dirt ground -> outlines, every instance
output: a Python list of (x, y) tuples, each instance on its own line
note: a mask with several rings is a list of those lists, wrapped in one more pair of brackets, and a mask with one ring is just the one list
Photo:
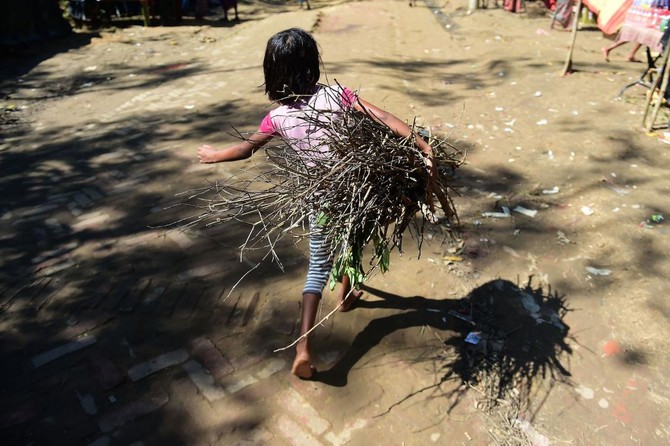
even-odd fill
[[(600, 49), (611, 41), (585, 25), (578, 35), (572, 75), (560, 77), (571, 33), (549, 29), (550, 16), (534, 1), (526, 13), (514, 14), (492, 7), (467, 14), (464, 3), (372, 1), (337, 2), (313, 0), (309, 11), (291, 2), (241, 2), (239, 22), (222, 22), (214, 14), (199, 23), (188, 17), (178, 26), (146, 28), (117, 19), (115, 26), (4, 55), (0, 88), (3, 94), (0, 151), (2, 199), (2, 376), (3, 408), (21, 407), (40, 395), (82, 394), (76, 360), (43, 372), (26, 365), (33, 355), (51, 345), (70, 319), (69, 288), (78, 304), (97, 294), (108, 281), (151, 277), (143, 292), (177, 280), (230, 289), (255, 260), (253, 253), (240, 264), (236, 247), (244, 234), (244, 227), (202, 228), (175, 234), (155, 227), (190, 214), (186, 208), (163, 209), (178, 200), (174, 194), (202, 186), (259, 163), (256, 158), (233, 165), (198, 165), (194, 150), (200, 143), (221, 145), (234, 141), (234, 130), (253, 131), (270, 106), (262, 93), (262, 55), (268, 36), (292, 25), (311, 30), (321, 46), (326, 80), (357, 89), (362, 98), (446, 136), (468, 156), (455, 177), (462, 244), (445, 239), (443, 228), (432, 227), (419, 259), (413, 246), (393, 257), (389, 273), (372, 277), (361, 307), (323, 322), (315, 341), (323, 377), (315, 382), (295, 382), (284, 369), (271, 385), (235, 401), (236, 412), (223, 427), (218, 406), (194, 416), (196, 403), (175, 397), (187, 386), (174, 375), (163, 375), (146, 386), (167, 386), (173, 412), (127, 424), (110, 437), (113, 444), (405, 444), (518, 444), (647, 445), (670, 444), (669, 321), (668, 285), (668, 223), (657, 217), (670, 214), (667, 173), (670, 161), (662, 129), (650, 135), (641, 130), (646, 88), (635, 85), (618, 98), (619, 89), (638, 78), (646, 64), (625, 62), (626, 47), (616, 50), (605, 63)], [(95, 312), (97, 344), (114, 359), (124, 341), (146, 356), (183, 338), (236, 339), (226, 350), (241, 372), (252, 359), (291, 342), (305, 267), (304, 246), (283, 248), (285, 273), (270, 264), (252, 273), (234, 291), (242, 297), (260, 291), (257, 306), (273, 317), (230, 331), (216, 322), (152, 322), (128, 328), (123, 311), (109, 306), (104, 324)], [(44, 444), (62, 435), (63, 444), (89, 444), (101, 434), (94, 428), (61, 427), (58, 412), (77, 411), (50, 400), (46, 407), (0, 425), (11, 444)], [(280, 416), (289, 409), (273, 396), (294, 388), (342, 435), (301, 437)], [(16, 297), (25, 285), (51, 288), (62, 302), (34, 307)], [(505, 345), (463, 342), (469, 332), (485, 331), (490, 318)], [(474, 326), (453, 315), (472, 305), (481, 310)], [(133, 383), (114, 394), (141, 396), (147, 389)], [(273, 355), (290, 361), (290, 350)], [(134, 359), (125, 356), (116, 363), (130, 365)], [(335, 305), (325, 299), (323, 315)], [(107, 401), (110, 394), (92, 394)]]

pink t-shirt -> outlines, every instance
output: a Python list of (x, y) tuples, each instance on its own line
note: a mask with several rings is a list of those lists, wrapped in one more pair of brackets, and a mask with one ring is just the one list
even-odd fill
[(315, 125), (315, 122), (326, 122), (336, 117), (337, 113), (344, 109), (351, 108), (356, 98), (355, 93), (346, 87), (318, 85), (317, 90), (307, 101), (289, 105), (282, 105), (269, 112), (260, 124), (258, 132), (280, 136), (286, 140), (296, 151), (307, 151), (316, 150), (320, 152), (327, 152), (328, 148), (321, 141), (325, 137), (322, 125)]

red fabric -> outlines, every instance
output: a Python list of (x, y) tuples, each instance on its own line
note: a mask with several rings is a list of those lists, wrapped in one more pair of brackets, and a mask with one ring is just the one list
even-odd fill
[(633, 4), (633, 0), (614, 0), (610, 1), (596, 0), (583, 0), (583, 3), (587, 8), (598, 16), (597, 21), (598, 28), (606, 35), (612, 35), (617, 33), (620, 29), (629, 10)]
[(504, 0), (503, 4), (503, 8), (508, 11), (513, 12), (518, 12), (522, 10), (523, 8), (523, 0)]
[(555, 11), (556, 7), (556, 0), (544, 0), (545, 7), (552, 11)]

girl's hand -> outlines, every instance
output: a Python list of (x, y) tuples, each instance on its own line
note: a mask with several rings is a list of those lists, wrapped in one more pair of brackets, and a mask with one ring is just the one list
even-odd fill
[(201, 145), (197, 150), (198, 158), (201, 163), (212, 163), (217, 161), (215, 157), (217, 150), (213, 149), (210, 145)]
[(437, 170), (434, 159), (432, 154), (428, 155), (424, 155), (423, 160), (426, 168), (430, 176), (431, 185), (437, 178)]
[(435, 172), (434, 162), (432, 156), (433, 155), (425, 155), (424, 153), (423, 160), (426, 168), (432, 176)]

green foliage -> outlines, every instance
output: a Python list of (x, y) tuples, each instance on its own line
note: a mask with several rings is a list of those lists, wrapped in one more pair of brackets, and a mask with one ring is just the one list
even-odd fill
[(372, 240), (373, 244), (373, 254), (370, 260), (370, 267), (377, 266), (382, 273), (388, 271), (390, 264), (390, 255), (391, 249), (388, 238), (383, 236), (379, 227), (375, 225), (370, 224), (365, 226), (361, 229), (353, 232), (350, 242), (344, 244), (339, 256), (335, 260), (331, 273), (330, 288), (332, 291), (337, 283), (346, 274), (350, 279), (352, 287), (358, 289), (367, 278), (367, 273), (363, 267), (363, 252), (368, 243)]

